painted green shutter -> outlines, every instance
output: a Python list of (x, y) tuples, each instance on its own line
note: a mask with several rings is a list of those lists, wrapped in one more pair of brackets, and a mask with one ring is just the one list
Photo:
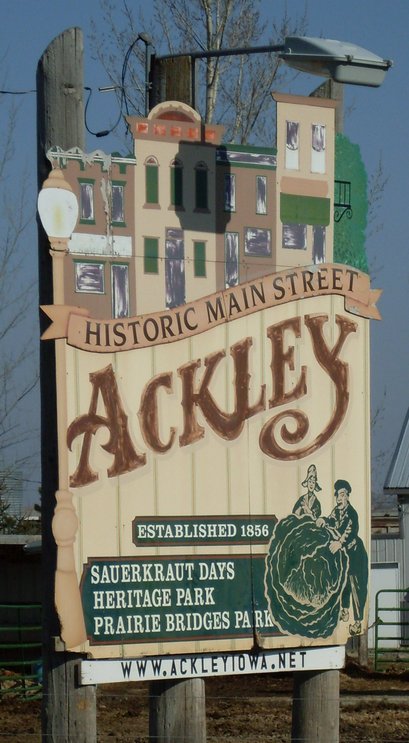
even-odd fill
[(144, 240), (144, 273), (158, 273), (158, 238), (150, 238), (146, 237)]
[(206, 246), (205, 242), (194, 242), (194, 273), (195, 277), (206, 277)]
[(155, 165), (146, 165), (146, 203), (151, 204), (158, 204), (159, 199), (158, 196), (158, 167)]

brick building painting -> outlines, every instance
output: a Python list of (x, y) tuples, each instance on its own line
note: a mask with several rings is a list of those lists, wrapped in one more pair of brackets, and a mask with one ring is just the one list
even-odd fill
[(277, 148), (222, 144), (223, 127), (203, 123), (198, 113), (184, 103), (170, 102), (158, 104), (146, 118), (128, 117), (128, 123), (134, 142), (134, 153), (128, 157), (96, 151), (90, 154), (83, 153), (77, 148), (64, 152), (57, 147), (48, 153), (53, 167), (60, 167), (79, 201), (79, 218), (70, 241), (64, 269), (64, 303), (88, 309), (93, 317), (116, 318), (133, 316), (177, 306), (214, 292), (288, 267), (332, 262), (335, 140), (335, 100), (274, 94), (277, 108)]

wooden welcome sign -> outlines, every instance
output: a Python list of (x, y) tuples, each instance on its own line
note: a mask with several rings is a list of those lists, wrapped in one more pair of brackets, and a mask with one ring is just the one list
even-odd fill
[(70, 650), (85, 650), (95, 659), (339, 645), (366, 627), (369, 538), (369, 318), (377, 317), (376, 292), (371, 292), (367, 276), (347, 266), (324, 264), (273, 274), (170, 310), (132, 318), (101, 321), (74, 307), (55, 306), (43, 308), (53, 321), (43, 338), (58, 338), (63, 361), (57, 381), (60, 427), (60, 465), (66, 473), (67, 487), (58, 491), (54, 531), (58, 548), (56, 604), (62, 623), (62, 636)]

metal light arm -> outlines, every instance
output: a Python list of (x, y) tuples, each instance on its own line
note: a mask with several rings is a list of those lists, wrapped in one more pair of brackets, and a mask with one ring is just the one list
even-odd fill
[(199, 50), (166, 55), (153, 58), (157, 61), (187, 57), (192, 60), (192, 85), (191, 94), (192, 106), (195, 107), (195, 63), (197, 59), (203, 59), (255, 54), (274, 53), (289, 66), (302, 71), (331, 78), (337, 82), (373, 87), (377, 87), (382, 84), (387, 70), (392, 66), (392, 62), (354, 44), (335, 40), (307, 37), (298, 37), (294, 36), (285, 38), (284, 43), (273, 45), (266, 45), (255, 47), (245, 47), (229, 49)]

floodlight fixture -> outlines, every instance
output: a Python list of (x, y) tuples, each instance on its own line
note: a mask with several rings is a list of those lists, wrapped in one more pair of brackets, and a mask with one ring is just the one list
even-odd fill
[(278, 56), (290, 67), (309, 73), (328, 77), (339, 83), (376, 87), (381, 85), (388, 69), (392, 66), (392, 62), (350, 42), (344, 42), (337, 40), (295, 36), (286, 38), (282, 50), (278, 51)]

